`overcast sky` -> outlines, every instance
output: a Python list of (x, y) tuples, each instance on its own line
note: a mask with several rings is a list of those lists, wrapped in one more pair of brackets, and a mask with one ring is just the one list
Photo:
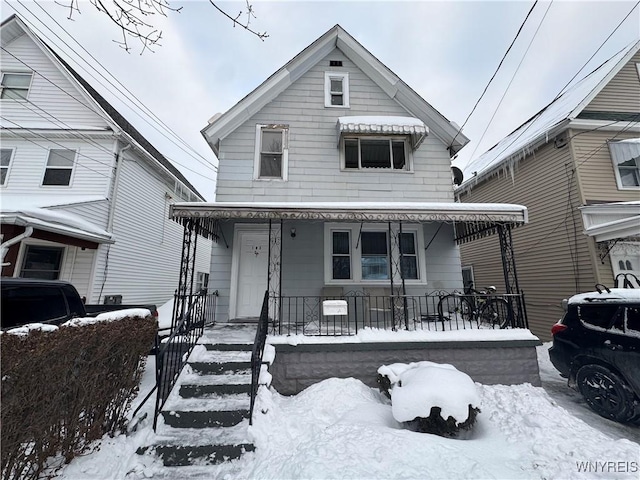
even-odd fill
[[(122, 114), (171, 160), (208, 200), (213, 200), (216, 159), (199, 132), (212, 115), (226, 111), (336, 23), (342, 27), (446, 117), (462, 126), (475, 104), (534, 2), (530, 1), (491, 2), (475, 1), (410, 2), (390, 1), (252, 1), (256, 15), (250, 27), (270, 35), (264, 41), (237, 27), (213, 8), (208, 1), (169, 1), (172, 7), (184, 6), (180, 13), (168, 12), (166, 18), (158, 15), (154, 21), (163, 33), (162, 45), (140, 55), (140, 46), (130, 40), (131, 52), (127, 54), (114, 40), (119, 40), (119, 30), (86, 0), (80, 0), (80, 12), (68, 19), (69, 10), (59, 4), (70, 0), (37, 2), (2, 0), (2, 20), (16, 12), (55, 48), (66, 52), (81, 74), (121, 110)], [(455, 164), (461, 166), (481, 154), (547, 104), (578, 71), (632, 9), (637, 7), (578, 77), (579, 79), (619, 50), (640, 38), (640, 8), (635, 1), (559, 1), (538, 3), (488, 91), (463, 131), (472, 141), (461, 151)], [(131, 108), (132, 101), (119, 102), (120, 95), (100, 75), (106, 75), (103, 66), (161, 120), (205, 158), (197, 156), (166, 140), (171, 135), (151, 128), (152, 121), (138, 109)], [(221, 8), (235, 14), (245, 6), (243, 2), (217, 2)], [(74, 51), (101, 71), (99, 75), (78, 59)], [(68, 33), (99, 62), (99, 66), (70, 38)], [(493, 121), (489, 123), (502, 99)]]

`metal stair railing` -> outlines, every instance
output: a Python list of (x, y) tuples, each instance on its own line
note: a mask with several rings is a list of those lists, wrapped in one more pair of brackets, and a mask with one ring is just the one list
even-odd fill
[(266, 290), (264, 298), (253, 345), (251, 359), (251, 370), (252, 376), (250, 406), (250, 424), (252, 424), (255, 401), (257, 394), (260, 374), (261, 370), (263, 354), (268, 330), (269, 319), (268, 315), (269, 307), (269, 292)]

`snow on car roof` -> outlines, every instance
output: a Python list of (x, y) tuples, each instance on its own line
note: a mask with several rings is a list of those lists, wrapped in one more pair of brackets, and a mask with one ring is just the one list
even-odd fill
[(608, 291), (603, 290), (601, 293), (597, 291), (578, 294), (571, 297), (568, 302), (570, 304), (589, 303), (596, 302), (603, 302), (607, 301), (623, 303), (635, 303), (640, 302), (640, 289), (613, 288)]

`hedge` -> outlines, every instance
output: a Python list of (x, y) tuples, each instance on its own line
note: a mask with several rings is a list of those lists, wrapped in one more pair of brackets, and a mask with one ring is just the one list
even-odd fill
[(52, 332), (33, 330), (23, 336), (5, 333), (0, 336), (2, 377), (1, 384), (1, 455), (3, 480), (36, 479), (88, 449), (91, 443), (107, 434), (112, 436), (126, 428), (126, 414), (136, 394), (147, 356), (153, 344), (158, 322), (151, 316), (143, 318), (129, 318), (80, 326), (63, 326)]

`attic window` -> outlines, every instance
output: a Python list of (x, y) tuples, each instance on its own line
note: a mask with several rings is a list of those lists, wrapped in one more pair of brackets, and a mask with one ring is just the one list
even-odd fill
[(4, 72), (2, 75), (0, 86), (1, 91), (0, 94), (0, 98), (3, 99), (26, 100), (30, 86), (32, 77), (32, 72), (12, 73)]
[(349, 78), (348, 73), (339, 72), (335, 72), (325, 72), (325, 107), (349, 108)]
[(330, 60), (330, 66), (335, 67), (341, 67), (343, 66), (342, 61), (338, 60)]

